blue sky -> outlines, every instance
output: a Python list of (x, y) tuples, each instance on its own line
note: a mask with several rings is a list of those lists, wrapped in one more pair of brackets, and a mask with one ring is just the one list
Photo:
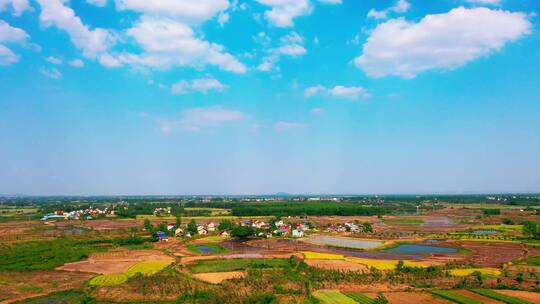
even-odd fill
[(0, 193), (97, 195), (101, 194), (206, 194), (331, 193), (354, 194), (419, 193), (540, 192), (540, 64), (539, 3), (535, 0), (377, 0), (253, 0), (249, 1), (205, 0), (0, 0)]

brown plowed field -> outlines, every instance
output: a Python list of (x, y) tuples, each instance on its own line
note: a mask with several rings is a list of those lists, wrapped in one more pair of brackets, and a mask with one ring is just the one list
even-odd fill
[(367, 266), (360, 264), (346, 261), (342, 260), (326, 260), (310, 259), (306, 259), (305, 262), (309, 265), (315, 267), (324, 269), (341, 270), (346, 270), (357, 271), (368, 272), (369, 270)]
[(496, 290), (496, 292), (503, 294), (504, 294), (529, 301), (536, 304), (540, 304), (540, 293), (534, 292), (521, 291), (513, 290)]
[(405, 292), (388, 292), (383, 295), (388, 299), (390, 303), (394, 304), (447, 304), (452, 303), (447, 301), (440, 298), (435, 297), (432, 295), (427, 293)]
[(217, 284), (229, 279), (245, 277), (245, 273), (240, 271), (233, 271), (231, 272), (223, 272), (209, 273), (205, 273), (193, 274), (193, 277), (206, 282), (214, 284)]

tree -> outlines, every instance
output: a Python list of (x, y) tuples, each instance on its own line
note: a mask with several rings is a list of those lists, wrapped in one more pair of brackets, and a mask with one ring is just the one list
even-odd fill
[(401, 259), (400, 262), (399, 260), (396, 266), (396, 271), (399, 272), (403, 271), (404, 267), (404, 263)]
[(192, 234), (196, 234), (197, 232), (197, 227), (196, 223), (194, 219), (192, 219), (188, 224), (187, 228), (188, 232), (190, 232)]
[(254, 231), (252, 227), (244, 226), (237, 226), (232, 229), (232, 236), (236, 237), (243, 238), (253, 235)]
[(219, 227), (220, 231), (229, 231), (233, 229), (234, 228), (234, 224), (229, 220), (225, 219), (223, 220), (222, 220)]
[(175, 225), (176, 223), (176, 228), (179, 228), (181, 225), (181, 217), (179, 216), (176, 217), (176, 221)]
[(144, 229), (147, 231), (152, 231), (153, 229), (153, 227), (149, 219), (147, 217), (144, 221)]
[(167, 226), (165, 223), (160, 223), (158, 227), (157, 226), (158, 231), (161, 231), (165, 233), (168, 231)]
[(512, 219), (506, 218), (502, 220), (502, 223), (506, 225), (514, 225), (515, 223)]
[(372, 224), (368, 222), (364, 222), (362, 225), (362, 228), (363, 232), (372, 233), (373, 233), (373, 228)]
[(528, 221), (523, 223), (523, 234), (527, 237), (533, 239), (540, 239), (540, 228), (537, 222)]

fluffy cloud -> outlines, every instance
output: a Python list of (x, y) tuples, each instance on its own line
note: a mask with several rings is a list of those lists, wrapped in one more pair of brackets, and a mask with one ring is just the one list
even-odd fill
[(461, 7), (444, 14), (428, 15), (417, 23), (409, 22), (402, 18), (394, 19), (378, 25), (372, 33), (363, 47), (363, 54), (355, 59), (355, 64), (369, 76), (375, 78), (393, 75), (411, 79), (421, 72), (435, 69), (452, 70), (478, 58), (500, 50), (509, 42), (517, 40), (530, 33), (532, 25), (525, 14), (485, 8), (478, 8), (468, 9)]
[(92, 5), (100, 7), (104, 7), (107, 4), (108, 0), (86, 0), (86, 2)]
[(284, 131), (297, 129), (301, 129), (305, 128), (305, 124), (302, 123), (292, 122), (278, 121), (274, 126), (276, 130), (280, 131)]
[(175, 94), (186, 94), (192, 91), (200, 92), (205, 93), (212, 90), (219, 91), (224, 91), (227, 87), (217, 80), (212, 78), (198, 78), (200, 79), (195, 79), (191, 81), (187, 81), (183, 80), (176, 83), (171, 86), (171, 92)]
[(0, 12), (6, 10), (8, 6), (11, 6), (12, 12), (13, 10), (13, 15), (18, 16), (20, 16), (24, 11), (32, 9), (31, 8), (28, 1), (29, 0), (0, 0)]
[(76, 68), (80, 68), (84, 67), (84, 62), (80, 59), (74, 59), (69, 62), (69, 65)]
[(40, 72), (41, 74), (46, 77), (53, 79), (60, 79), (62, 76), (62, 74), (55, 68), (50, 69), (42, 68), (41, 67)]
[(293, 19), (296, 17), (309, 14), (312, 10), (312, 7), (309, 0), (255, 0), (259, 3), (271, 7), (271, 9), (265, 12), (265, 16), (268, 21), (273, 25), (277, 27), (290, 27), (294, 26)]
[(64, 61), (60, 58), (52, 56), (50, 56), (46, 58), (46, 61), (52, 64), (59, 65), (61, 65), (63, 62)]
[(0, 65), (6, 65), (17, 62), (19, 59), (19, 55), (15, 54), (12, 50), (7, 47), (6, 44), (26, 44), (28, 38), (28, 34), (22, 29), (10, 26), (6, 21), (0, 20)]
[[(292, 58), (296, 58), (302, 56), (308, 52), (303, 46), (304, 40), (300, 35), (295, 32), (289, 34), (284, 36), (280, 40), (280, 45), (275, 48), (271, 48), (267, 50), (268, 55), (264, 57), (261, 64), (258, 66), (258, 70), (265, 72), (272, 71), (279, 60), (281, 56), (287, 56)], [(263, 37), (267, 37), (266, 35), (262, 35)]]
[(65, 6), (63, 0), (37, 0), (41, 7), (40, 22), (47, 27), (53, 26), (68, 33), (73, 44), (78, 48), (82, 50), (84, 56), (90, 58), (96, 58), (106, 53), (115, 41), (114, 36), (107, 30), (100, 28), (91, 30), (88, 26), (83, 24), (81, 20), (70, 7)]
[(247, 117), (242, 112), (234, 110), (226, 109), (220, 106), (213, 106), (213, 107), (189, 109), (183, 112), (180, 119), (175, 121), (161, 122), (161, 130), (165, 133), (170, 133), (177, 129), (180, 129), (190, 131), (200, 131), (204, 129), (219, 127), (226, 123), (236, 122), (244, 120)]
[(205, 21), (211, 18), (217, 14), (226, 10), (229, 6), (228, 0), (145, 0), (116, 0), (117, 7), (121, 9), (131, 10), (154, 16), (168, 16), (181, 21), (191, 23), (197, 23)]
[(502, 5), (502, 0), (466, 0), (468, 3), (476, 5), (487, 5), (498, 6)]
[(342, 2), (342, 0), (317, 0), (321, 3), (326, 4), (341, 4)]
[(353, 100), (357, 100), (363, 98), (369, 97), (369, 91), (362, 87), (358, 86), (354, 86), (348, 87), (340, 85), (335, 86), (332, 88), (328, 88), (322, 85), (317, 85), (315, 86), (309, 87), (304, 90), (304, 95), (306, 98), (313, 97), (320, 94), (327, 94), (334, 97), (340, 98), (344, 98)]
[(218, 44), (207, 42), (196, 37), (191, 27), (183, 23), (171, 19), (143, 16), (136, 25), (128, 30), (128, 35), (132, 37), (143, 48), (144, 52), (140, 54), (123, 53), (115, 57), (116, 60), (123, 63), (166, 69), (176, 66), (186, 66), (201, 67), (209, 64), (218, 66), (220, 69), (236, 73), (246, 73), (246, 67), (233, 56), (225, 51), (223, 46)]
[(373, 9), (371, 9), (368, 13), (368, 18), (380, 19), (384, 19), (388, 18), (389, 13), (393, 13), (402, 14), (408, 11), (411, 5), (410, 4), (407, 0), (398, 0), (394, 5), (384, 10), (380, 11)]

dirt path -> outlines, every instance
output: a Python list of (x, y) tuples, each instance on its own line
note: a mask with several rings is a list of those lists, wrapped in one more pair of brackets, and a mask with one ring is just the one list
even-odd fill
[(466, 290), (456, 290), (455, 292), (465, 296), (472, 299), (477, 300), (485, 304), (504, 304), (504, 302), (502, 302), (486, 297), (470, 291)]
[(540, 304), (540, 293), (524, 291), (510, 290), (496, 290), (496, 292), (507, 295), (526, 300), (536, 304)]

